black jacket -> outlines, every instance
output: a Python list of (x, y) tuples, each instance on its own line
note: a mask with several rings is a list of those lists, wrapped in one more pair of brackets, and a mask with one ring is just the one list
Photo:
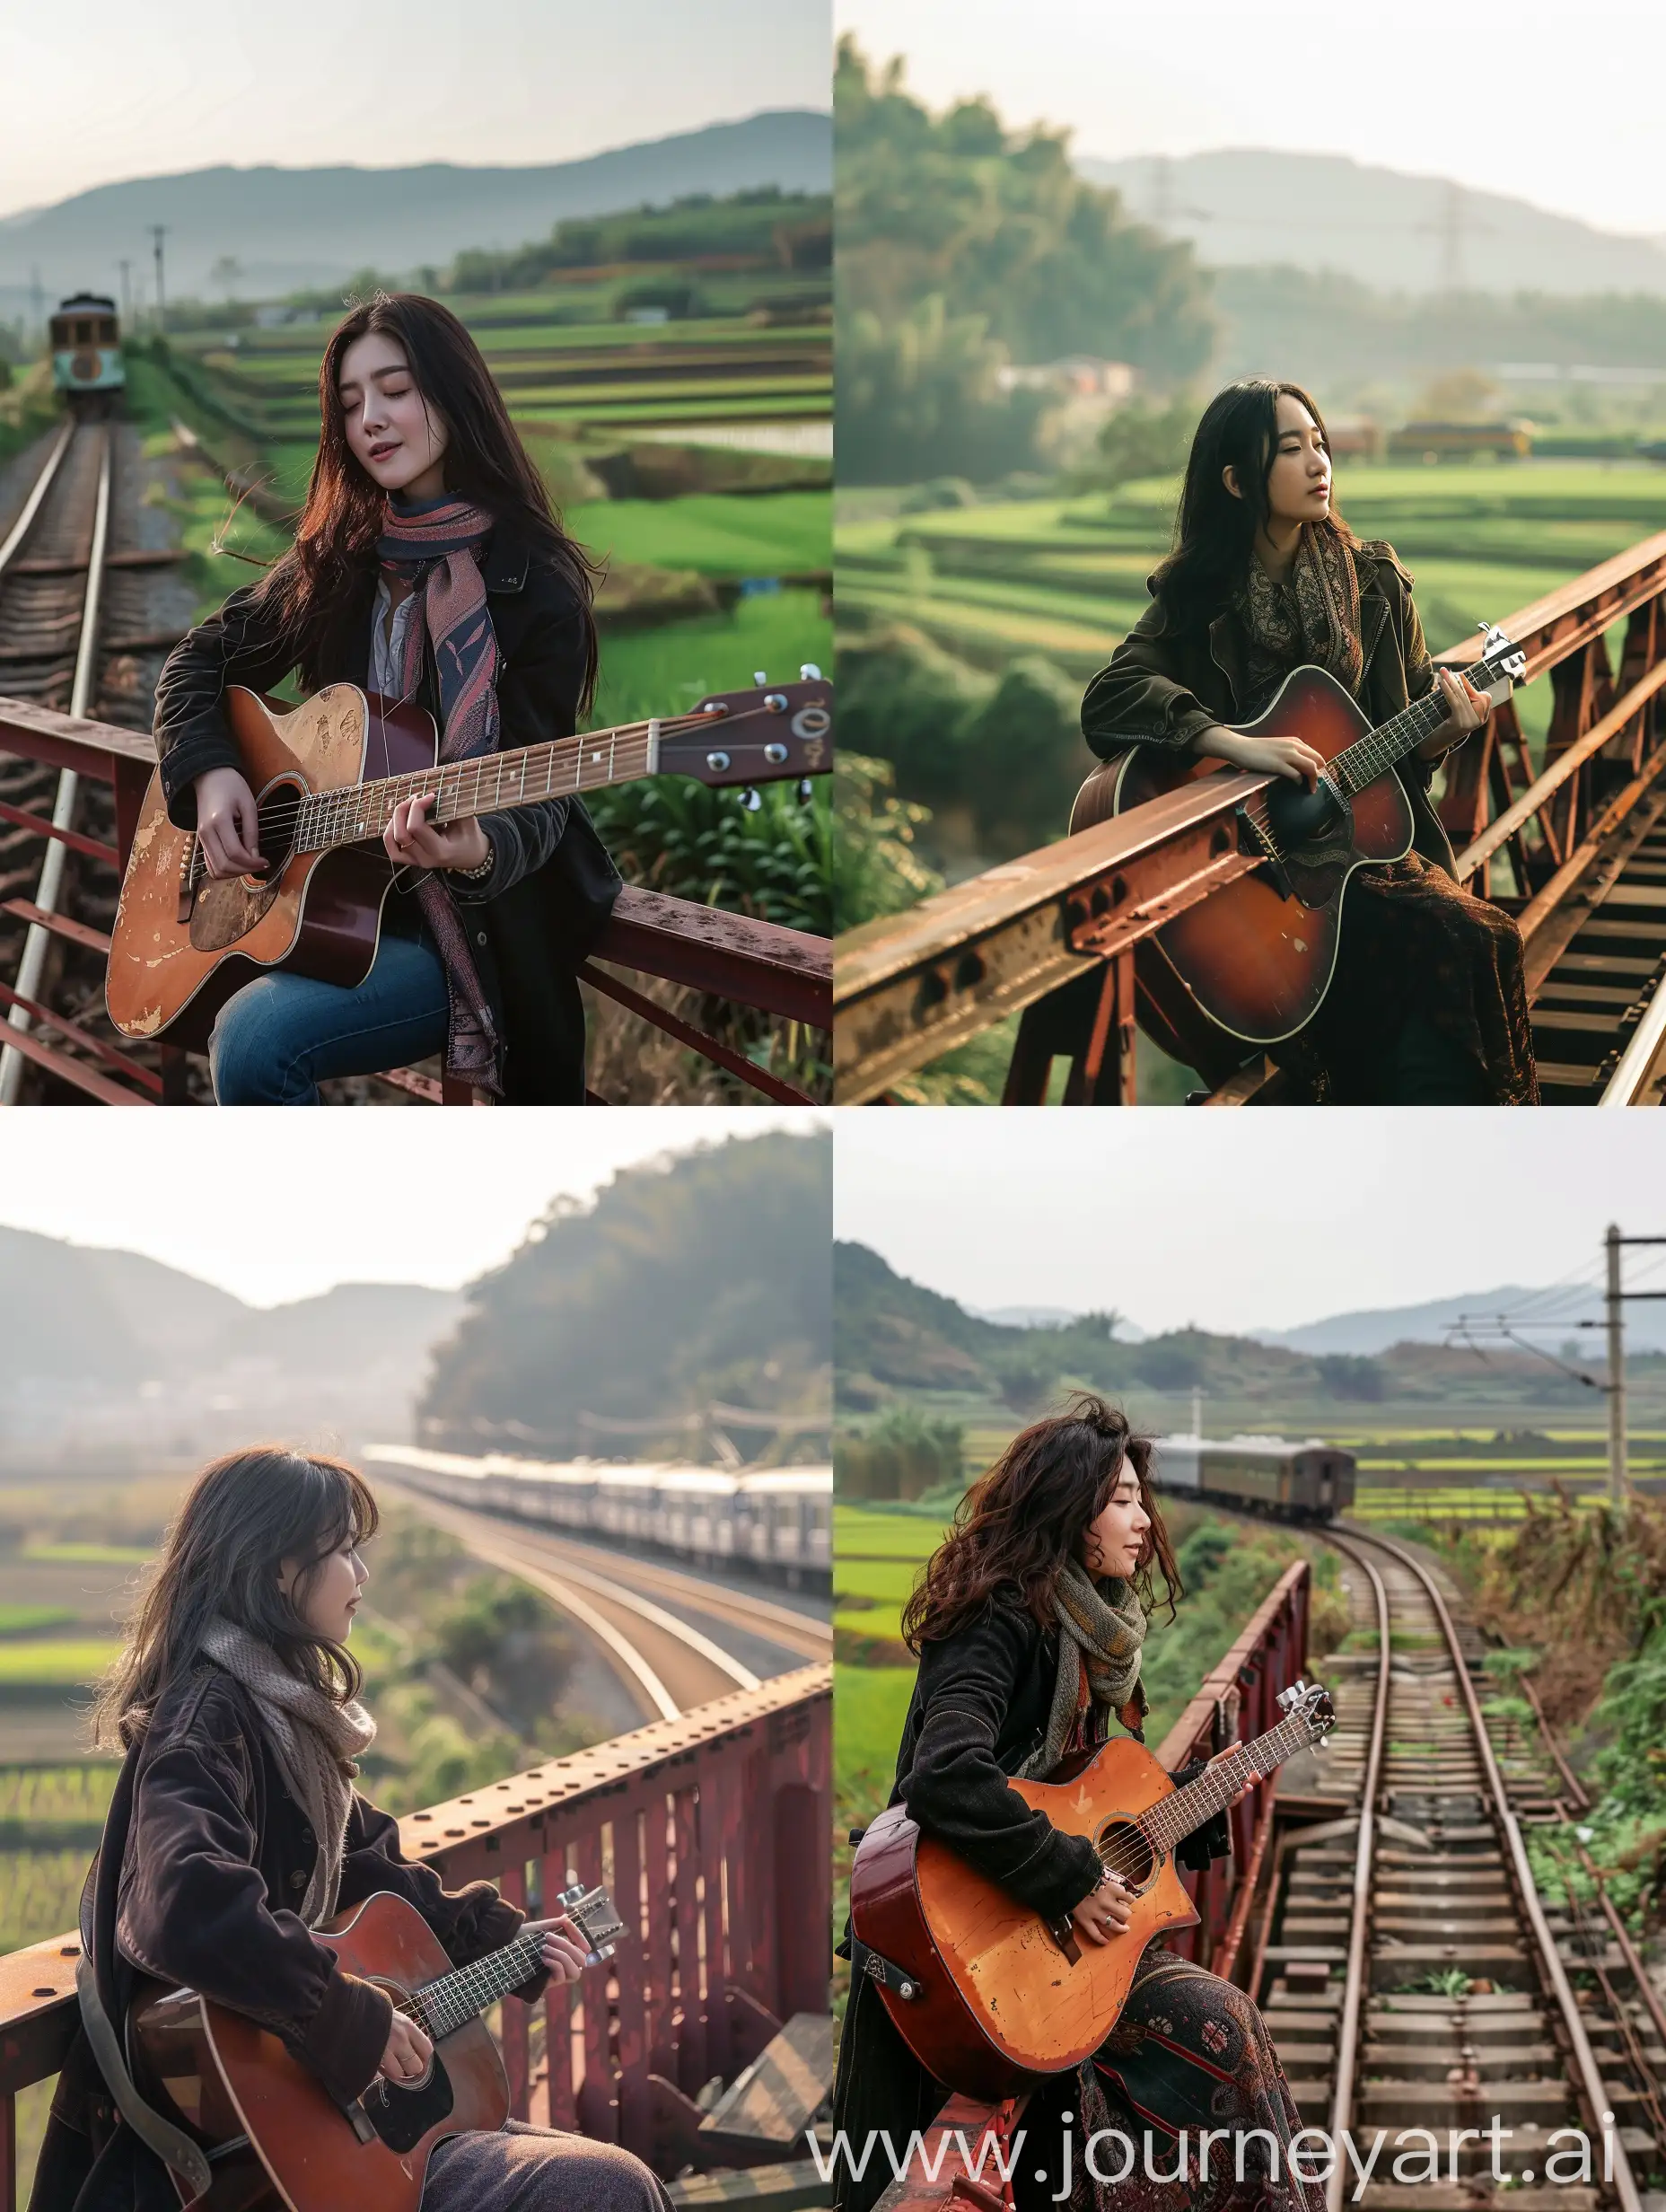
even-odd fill
[[(125, 1759), (83, 1903), (82, 1943), (93, 1963), (106, 2014), (120, 2033), (139, 1971), (197, 1989), (268, 2026), (342, 2100), (359, 2096), (376, 2074), (391, 2023), (391, 2002), (379, 1988), (344, 1971), (296, 1914), (317, 1856), (305, 1812), (290, 1795), (249, 1693), (224, 1670), (206, 1660), (163, 1696), (147, 1734)], [(178, 2198), (162, 2164), (118, 2118), (83, 2032), (78, 2029), (57, 2083), (29, 2212), (177, 2212)], [(509, 1942), (525, 1917), (486, 1882), (448, 1892), (433, 1868), (402, 1860), (396, 1821), (355, 1796), (346, 1835), (338, 1909), (345, 1912), (379, 1891), (397, 1893), (421, 1912), (455, 1964), (464, 1964)], [(530, 2000), (544, 1986), (542, 1975), (517, 1993)]]
[[(1007, 1786), (1008, 1778), (1044, 1740), (1057, 1672), (1057, 1635), (1043, 1631), (1013, 1596), (951, 1637), (925, 1645), (901, 1737), (891, 1804), (904, 1804), (923, 1831), (943, 1842), (980, 1873), (1048, 1918), (1066, 1914), (1096, 1885), (1102, 1869), (1090, 1840), (1061, 1832)], [(889, 2129), (898, 2146), (935, 2117), (948, 2094), (909, 2051), (866, 1976), (855, 1976), (840, 2035), (832, 2122), (857, 2149), (871, 2130)], [(834, 2202), (848, 2212), (864, 2212), (892, 2177), (878, 2154), (859, 2183), (843, 2167)], [(1175, 1855), (1182, 1865), (1202, 1868), (1230, 1848), (1224, 1813), (1181, 1843)], [(1177, 1783), (1201, 1772), (1202, 1761), (1180, 1769)]]
[[(579, 798), (557, 798), (480, 818), (496, 865), (478, 887), (452, 880), (482, 982), (505, 1044), (503, 1081), (509, 1103), (581, 1103), (584, 1101), (583, 1010), (574, 970), (594, 944), (616, 900), (621, 879)], [(505, 750), (574, 734), (584, 666), (582, 612), (566, 582), (506, 522), (494, 531), (482, 567), (499, 655), (500, 745)], [(170, 817), (178, 827), (195, 827), (195, 779), (215, 767), (241, 767), (221, 704), (228, 683), (268, 691), (294, 672), (272, 621), (248, 590), (239, 592), (172, 649), (157, 682), (153, 729)], [(353, 610), (335, 627), (331, 664), (317, 672), (319, 682), (368, 683), (377, 574), (369, 568)], [(438, 697), (430, 653), (418, 704), (434, 714)]]
[[(1081, 713), (1085, 742), (1101, 759), (1133, 742), (1150, 743), (1187, 750), (1208, 725), (1241, 723), (1248, 714), (1249, 639), (1236, 608), (1228, 605), (1204, 631), (1173, 634), (1156, 599), (1088, 686)], [(1356, 700), (1374, 728), (1430, 690), (1436, 679), (1410, 590), (1412, 579), (1385, 540), (1359, 546), (1355, 557), (1360, 583), (1361, 639), (1365, 661)], [(1449, 874), (1455, 873), (1453, 850), (1427, 796), (1434, 764), (1415, 752), (1396, 764), (1414, 815), (1414, 848)]]

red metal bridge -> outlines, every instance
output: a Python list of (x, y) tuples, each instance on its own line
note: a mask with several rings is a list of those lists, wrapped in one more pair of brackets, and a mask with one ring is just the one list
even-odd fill
[[(1541, 1084), (1547, 1103), (1660, 1104), (1666, 1075), (1666, 724), (1659, 698), (1666, 680), (1666, 534), (1662, 532), (1504, 619), (1502, 626), (1525, 652), (1529, 682), (1548, 678), (1553, 699), (1542, 755), (1536, 766), (1512, 702), (1452, 759), (1439, 807), (1466, 887), (1515, 915), (1526, 942), (1528, 988)], [(1056, 1062), (1065, 1062), (1065, 1103), (1133, 1103), (1138, 1030), (1189, 1066), (1186, 1046), (1168, 1031), (1137, 982), (1136, 952), (1164, 923), (1259, 864), (1240, 843), (1235, 810), (1271, 779), (1235, 772), (1214, 776), (944, 891), (904, 914), (872, 921), (835, 941), (835, 1099), (846, 1103), (881, 1102), (899, 1079), (1012, 1015), (1021, 1016), (1004, 1102), (1039, 1104), (1049, 1096)], [(1241, 1064), (1240, 1047), (1203, 1070), (1211, 1104), (1274, 1102), (1291, 1094), (1264, 1056)], [(1456, 669), (1476, 657), (1472, 643), (1437, 657)], [(1624, 624), (1617, 675), (1608, 635)]]

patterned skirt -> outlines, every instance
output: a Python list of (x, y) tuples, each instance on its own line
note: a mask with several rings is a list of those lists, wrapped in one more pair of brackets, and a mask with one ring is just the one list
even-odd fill
[[(1339, 956), (1335, 978), (1318, 1015), (1293, 1039), (1273, 1049), (1277, 1063), (1311, 1087), (1319, 1103), (1442, 1102), (1521, 1105), (1539, 1102), (1524, 982), (1522, 939), (1512, 917), (1468, 893), (1443, 870), (1414, 852), (1396, 863), (1363, 868), (1351, 878), (1344, 897)], [(1411, 1023), (1427, 1045), (1421, 1062), (1436, 1061), (1434, 1085), (1423, 1095), (1408, 1085), (1402, 1041)]]
[[(1143, 1959), (1117, 2027), (1092, 2059), (1032, 2094), (1022, 2118), (1025, 2138), (1013, 2182), (1019, 2212), (1324, 2212), (1324, 2185), (1293, 2178), (1288, 2149), (1302, 2126), (1261, 2014), (1244, 1991), (1154, 1944)], [(1304, 2172), (1320, 2162), (1298, 2155)]]

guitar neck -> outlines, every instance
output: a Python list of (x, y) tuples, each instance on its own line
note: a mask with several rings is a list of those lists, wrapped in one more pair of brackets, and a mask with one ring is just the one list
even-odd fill
[(1294, 1713), (1253, 1742), (1234, 1745), (1210, 1764), (1204, 1773), (1163, 1798), (1144, 1816), (1138, 1825), (1156, 1850), (1166, 1851), (1222, 1811), (1245, 1785), (1251, 1774), (1265, 1776), (1313, 1741), (1313, 1732), (1303, 1715)]
[(482, 755), (397, 777), (309, 793), (301, 803), (294, 850), (320, 852), (381, 836), (400, 801), (433, 794), (436, 803), (428, 819), (435, 826), (631, 781), (657, 773), (661, 733), (696, 724), (698, 716), (649, 720), (503, 752)]
[(420, 1987), (415, 1993), (414, 2006), (419, 2023), (436, 2042), (484, 2013), (491, 2005), (532, 1978), (542, 1965), (539, 1937), (522, 1934), (507, 1945)]
[[(1337, 755), (1330, 764), (1329, 774), (1346, 796), (1355, 795), (1414, 751), (1446, 721), (1448, 711), (1444, 692), (1437, 680), (1431, 690)], [(1463, 672), (1477, 689), (1488, 689), (1503, 672), (1484, 656)]]

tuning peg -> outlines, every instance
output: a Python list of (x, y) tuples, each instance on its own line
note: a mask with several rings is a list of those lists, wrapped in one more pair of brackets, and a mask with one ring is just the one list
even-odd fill
[(1289, 1712), (1308, 1695), (1308, 1686), (1304, 1681), (1299, 1680), (1279, 1694), (1276, 1701), (1283, 1711)]
[(796, 802), (801, 805), (809, 804), (813, 795), (813, 786), (811, 779), (807, 776), (799, 779), (795, 788)]
[(761, 797), (756, 788), (748, 786), (740, 793), (740, 804), (744, 811), (754, 813), (760, 810), (762, 803)]
[(800, 665), (800, 677), (802, 681), (820, 680), (821, 670), (817, 664), (807, 663)]
[(767, 672), (762, 670), (754, 671), (754, 681), (756, 686), (762, 688), (766, 687), (767, 682)]

